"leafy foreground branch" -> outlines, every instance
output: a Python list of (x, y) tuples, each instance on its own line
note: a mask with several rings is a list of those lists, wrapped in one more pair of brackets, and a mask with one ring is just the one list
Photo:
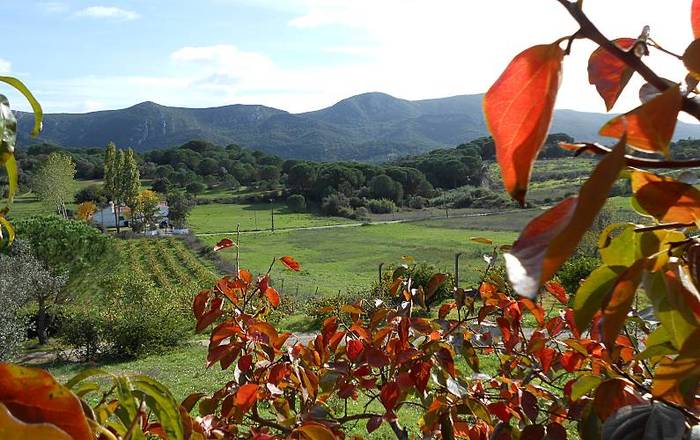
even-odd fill
[[(518, 53), (485, 96), (484, 109), (507, 192), (524, 206), (534, 160), (545, 141), (557, 95), (563, 63), (577, 38), (588, 38), (601, 45), (589, 58), (589, 78), (610, 110), (635, 72), (649, 81), (640, 92), (641, 106), (604, 124), (600, 134), (618, 140), (613, 149), (589, 143), (576, 147), (604, 155), (577, 196), (569, 197), (529, 222), (513, 246), (493, 247), (482, 281), (473, 290), (451, 289), (452, 298), (436, 298), (437, 290), (449, 277), (435, 273), (425, 284), (412, 279), (412, 261), (399, 267), (379, 293), (389, 292), (389, 299), (359, 302), (328, 309), (319, 334), (306, 344), (292, 342), (292, 334), (278, 331), (267, 319), (282, 302), (268, 273), (256, 275), (240, 268), (196, 295), (192, 308), (198, 333), (211, 328), (206, 363), (231, 372), (230, 380), (212, 395), (192, 394), (178, 405), (165, 387), (144, 376), (113, 376), (91, 369), (61, 386), (47, 372), (0, 363), (0, 438), (142, 439), (151, 436), (172, 439), (335, 439), (353, 437), (508, 439), (563, 439), (573, 434), (585, 439), (677, 438), (698, 438), (700, 363), (700, 241), (698, 237), (700, 190), (683, 181), (638, 169), (683, 168), (697, 163), (667, 160), (677, 117), (682, 110), (695, 115), (696, 86), (700, 75), (700, 39), (691, 43), (681, 57), (690, 74), (680, 83), (666, 82), (640, 61), (659, 45), (646, 28), (638, 38), (606, 39), (585, 16), (581, 3), (559, 0), (582, 26), (574, 35)], [(608, 225), (599, 236), (597, 252), (602, 262), (571, 294), (552, 279), (594, 223), (615, 181), (628, 178), (634, 195), (632, 205), (648, 221)], [(700, 37), (700, 0), (694, 0), (691, 19), (695, 38)], [(481, 371), (484, 355), (499, 362), (496, 371)], [(297, 272), (300, 264), (287, 256), (274, 260)], [(628, 154), (628, 148), (665, 158), (646, 160)], [(226, 238), (214, 250), (236, 246)], [(430, 306), (439, 304), (437, 317), (430, 316)], [(497, 270), (501, 252), (506, 271)], [(493, 245), (487, 238), (475, 238), (478, 243)], [(638, 298), (649, 307), (639, 311)]]

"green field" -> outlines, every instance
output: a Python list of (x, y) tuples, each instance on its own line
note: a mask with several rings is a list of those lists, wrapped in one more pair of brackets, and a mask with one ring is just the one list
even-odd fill
[[(461, 259), (461, 278), (466, 284), (476, 282), (479, 278), (479, 272), (485, 265), (482, 256), (491, 247), (469, 242), (471, 236), (485, 236), (500, 244), (510, 244), (516, 237), (516, 233), (508, 231), (490, 232), (437, 227), (435, 221), (425, 222), (374, 225), (316, 230), (307, 230), (269, 233), (244, 234), (241, 238), (241, 266), (256, 272), (265, 272), (273, 257), (288, 255), (294, 256), (302, 265), (301, 273), (291, 273), (278, 267), (273, 269), (273, 277), (278, 287), (284, 286), (283, 290), (289, 294), (315, 292), (317, 287), (320, 294), (328, 295), (368, 286), (377, 276), (378, 265), (383, 262), (387, 267), (401, 263), (401, 257), (408, 255), (415, 257), (417, 261), (434, 264), (441, 270), (452, 272), (455, 252), (465, 252)], [(207, 236), (204, 241), (212, 245), (225, 236)], [(226, 250), (221, 253), (225, 259), (234, 259), (234, 251)]]
[(294, 213), (289, 211), (284, 203), (272, 203), (268, 204), (215, 204), (199, 205), (194, 208), (189, 218), (189, 223), (192, 229), (198, 233), (218, 233), (236, 231), (236, 225), (240, 224), (241, 230), (262, 230), (271, 229), (272, 223), (272, 212), (274, 208), (274, 215), (275, 229), (282, 229), (343, 224), (356, 222), (348, 219), (333, 217), (323, 217), (310, 213)]

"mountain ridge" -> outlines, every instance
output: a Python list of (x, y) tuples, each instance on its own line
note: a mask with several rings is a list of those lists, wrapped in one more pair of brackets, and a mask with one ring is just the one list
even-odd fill
[[(132, 147), (139, 151), (177, 146), (195, 138), (223, 145), (234, 143), (287, 158), (325, 160), (348, 160), (381, 161), (442, 147), (453, 146), (488, 134), (481, 106), (483, 94), (465, 95), (410, 101), (379, 92), (369, 92), (344, 99), (328, 107), (310, 112), (296, 113), (261, 105), (239, 104), (202, 108), (170, 107), (147, 101), (126, 108), (85, 113), (58, 113), (45, 115), (43, 132), (36, 140), (27, 137), (33, 117), (30, 113), (17, 112), (21, 146), (43, 141), (74, 148), (101, 147), (111, 140), (121, 147)], [(597, 135), (597, 130), (614, 115), (566, 110), (556, 110), (550, 133), (564, 132), (579, 140), (600, 141), (604, 139)], [(700, 126), (679, 122), (674, 138), (700, 138)]]

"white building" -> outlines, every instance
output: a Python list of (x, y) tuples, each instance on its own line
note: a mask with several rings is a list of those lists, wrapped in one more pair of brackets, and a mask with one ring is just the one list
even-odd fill
[[(116, 227), (114, 209), (114, 203), (110, 201), (109, 205), (96, 212), (91, 219), (93, 223), (104, 228), (112, 228)], [(122, 206), (120, 211), (119, 222), (119, 227), (124, 227), (128, 226), (128, 220), (129, 208), (125, 206)]]

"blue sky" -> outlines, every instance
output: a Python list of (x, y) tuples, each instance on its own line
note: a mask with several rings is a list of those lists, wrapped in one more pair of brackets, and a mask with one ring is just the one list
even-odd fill
[[(550, 42), (577, 29), (555, 0), (72, 0), (7, 0), (0, 2), (3, 42), (0, 58), (0, 73), (20, 77), (31, 87), (48, 112), (78, 112), (127, 107), (146, 100), (174, 106), (201, 107), (240, 103), (263, 104), (295, 112), (317, 109), (359, 92), (382, 91), (408, 100), (485, 92), (514, 54), (531, 45)], [(687, 18), (691, 0), (664, 2), (665, 11), (649, 13), (658, 0), (585, 0), (586, 10), (610, 37), (636, 36), (644, 24), (651, 24), (654, 39), (680, 53), (692, 37)], [(587, 83), (585, 64), (593, 45), (577, 42), (565, 68), (565, 78), (558, 107), (604, 112), (603, 105)], [(674, 60), (657, 57), (653, 64), (671, 77), (682, 76), (682, 68)], [(618, 110), (635, 104), (640, 83), (637, 79), (623, 97)], [(28, 108), (17, 95), (7, 92), (15, 108)]]

